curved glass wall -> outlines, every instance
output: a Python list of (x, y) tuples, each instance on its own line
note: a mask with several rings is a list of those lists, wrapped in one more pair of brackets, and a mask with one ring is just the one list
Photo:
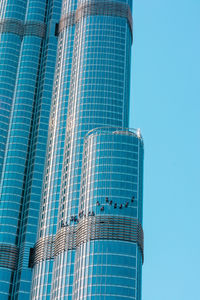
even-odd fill
[(73, 299), (123, 299), (141, 299), (141, 268), (143, 253), (143, 234), (141, 225), (142, 219), (142, 197), (141, 193), (143, 182), (143, 143), (140, 135), (133, 132), (109, 129), (100, 129), (92, 131), (85, 140), (83, 159), (81, 182), (81, 187), (79, 211), (79, 223), (77, 226), (77, 243), (75, 270), (75, 276), (73, 292)]
[[(5, 286), (2, 297), (29, 297), (32, 272), (29, 266), (29, 255), (30, 247), (33, 247), (36, 239), (36, 226), (38, 217), (40, 197), (46, 147), (52, 85), (53, 81), (56, 52), (57, 39), (55, 36), (55, 25), (59, 18), (58, 1), (52, 1), (31, 0), (29, 1), (23, 1), (26, 9), (24, 13), (24, 20), (21, 18), (19, 39), (21, 44), (19, 55), (18, 70), (14, 72), (17, 74), (14, 92), (12, 96), (12, 108), (9, 120), (9, 128), (3, 168), (1, 186), (0, 221), (1, 225), (0, 242), (0, 249), (3, 259), (7, 261), (8, 254), (16, 262), (12, 265), (0, 263), (3, 266), (2, 273), (10, 274), (10, 277), (5, 275), (6, 280), (2, 278), (4, 282), (0, 283)], [(4, 4), (5, 11), (11, 10), (13, 14), (12, 18), (17, 18), (23, 11), (23, 5), (22, 1), (6, 1)], [(6, 26), (2, 27), (4, 31), (15, 31), (20, 28), (13, 25), (13, 19), (9, 19), (10, 23)], [(19, 11), (17, 14), (14, 8), (15, 3)], [(6, 12), (3, 16), (11, 18)], [(52, 17), (54, 12), (54, 20)], [(7, 48), (4, 43), (5, 50)]]
[[(24, 0), (16, 2), (4, 0), (0, 4), (0, 55), (1, 59), (0, 68), (0, 179), (1, 181), (3, 163), (5, 152), (11, 111), (17, 71), (22, 37), (22, 25), (25, 17), (27, 1)], [(13, 270), (15, 270), (19, 251), (17, 247), (2, 243), (1, 239), (0, 244), (1, 259), (0, 260), (0, 286), (1, 284), (0, 295), (0, 299), (8, 299), (12, 286), (13, 274)], [(8, 236), (8, 232), (4, 225), (0, 235), (5, 231)], [(7, 255), (10, 259), (4, 259)], [(1, 209), (0, 216), (3, 211)], [(2, 209), (2, 202), (1, 204), (0, 203)], [(4, 203), (3, 208), (4, 209)]]
[[(46, 157), (46, 164), (43, 183), (43, 187), (37, 239), (37, 244), (44, 243), (50, 243), (54, 241), (54, 236), (56, 233), (59, 199), (64, 148), (67, 114), (68, 99), (71, 75), (71, 68), (72, 62), (75, 25), (73, 21), (73, 13), (76, 8), (76, 1), (68, 1), (64, 0), (62, 6), (60, 24), (57, 28), (58, 39), (57, 56), (56, 68), (54, 80), (54, 85), (52, 97), (51, 113), (49, 125), (48, 142)], [(39, 261), (34, 267), (33, 272), (32, 291), (31, 293), (32, 299), (38, 299), (41, 297), (49, 298), (51, 287), (52, 268), (53, 260), (49, 257), (44, 261)], [(71, 19), (67, 22), (67, 16), (71, 16)]]
[(141, 224), (142, 222), (142, 196), (141, 192), (143, 179), (143, 142), (139, 131), (130, 131), (126, 129), (114, 128), (100, 128), (93, 130), (86, 135), (84, 146), (80, 197), (79, 212), (82, 215), (86, 215), (94, 213), (94, 215), (118, 215), (126, 217), (132, 217), (138, 219)]
[[(38, 86), (32, 121), (29, 153), (26, 182), (24, 196), (23, 217), (22, 217), (20, 237), (18, 244), (21, 245), (18, 266), (18, 272), (16, 276), (17, 283), (16, 284), (18, 293), (26, 293), (26, 297), (27, 299), (31, 289), (30, 280), (32, 276), (31, 263), (30, 265), (29, 255), (30, 249), (33, 247), (36, 240), (41, 194), (44, 171), (45, 158), (47, 142), (49, 118), (51, 103), (54, 78), (54, 74), (56, 59), (58, 38), (55, 34), (55, 30), (56, 24), (59, 20), (60, 16), (61, 5), (60, 0), (46, 1), (45, 25), (46, 29), (45, 39), (44, 37), (40, 56), (39, 71), (37, 81)], [(39, 1), (34, 4), (36, 10), (40, 5)], [(44, 284), (44, 289), (47, 287)]]
[[(132, 38), (131, 32), (131, 28), (127, 13), (119, 16), (117, 12), (120, 6), (120, 11), (130, 12), (130, 8), (127, 1), (116, 2), (119, 6), (116, 7), (115, 1), (112, 2), (112, 7), (114, 11), (110, 12), (109, 2), (105, 1), (79, 1), (76, 14), (76, 25), (70, 89), (67, 120), (67, 124), (65, 140), (65, 149), (62, 178), (62, 185), (59, 208), (59, 214), (57, 236), (62, 229), (62, 226), (68, 224), (73, 228), (77, 225), (73, 218), (78, 215), (79, 197), (81, 172), (83, 143), (85, 134), (90, 130), (96, 127), (103, 126), (111, 126), (128, 127), (129, 90), (130, 84), (129, 72), (130, 66), (130, 54)], [(53, 275), (52, 288), (52, 299), (63, 299), (66, 297), (71, 300), (73, 285), (74, 266), (75, 250), (69, 250), (62, 252), (55, 256)]]
[(142, 205), (143, 155), (143, 143), (139, 132), (131, 132), (127, 130), (129, 119), (130, 62), (132, 36), (132, 0), (2, 0), (0, 4), (0, 53), (1, 57), (0, 74), (0, 221), (0, 299), (7, 299), (57, 299), (130, 299), (141, 300), (141, 266), (143, 258)]
[(20, 52), (21, 43), (23, 32), (23, 22), (25, 17), (27, 0), (16, 1), (1, 0), (0, 3), (0, 55), (1, 59), (0, 68), (0, 180), (1, 178), (2, 168), (7, 138), (10, 116), (11, 109), (17, 71), (18, 63)]

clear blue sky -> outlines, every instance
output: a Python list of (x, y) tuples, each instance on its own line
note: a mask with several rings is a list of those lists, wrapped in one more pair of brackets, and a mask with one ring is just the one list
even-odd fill
[(200, 300), (200, 198), (200, 62), (200, 0), (135, 0), (133, 8), (134, 26), (134, 37), (132, 63), (131, 122), (130, 126), (136, 128), (141, 127), (145, 144), (144, 204), (145, 261), (143, 268), (143, 300)]

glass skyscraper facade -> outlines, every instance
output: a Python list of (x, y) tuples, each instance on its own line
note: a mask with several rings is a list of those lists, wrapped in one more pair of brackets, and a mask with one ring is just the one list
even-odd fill
[(132, 0), (2, 0), (0, 6), (0, 191), (0, 299), (108, 299), (130, 299), (141, 300), (141, 276), (143, 257), (142, 203), (143, 183), (143, 141), (139, 130), (129, 130), (129, 109), (131, 46), (133, 37), (132, 18)]

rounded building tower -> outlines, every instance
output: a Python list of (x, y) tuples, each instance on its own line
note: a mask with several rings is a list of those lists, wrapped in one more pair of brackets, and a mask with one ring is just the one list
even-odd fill
[(44, 165), (48, 125), (56, 55), (57, 38), (55, 34), (55, 21), (59, 20), (59, 0), (6, 0), (0, 2), (0, 54), (1, 58), (0, 73), (0, 105), (3, 119), (0, 115), (0, 299), (29, 299), (32, 273), (29, 263), (29, 251), (35, 244), (40, 202), (41, 189)]
[(59, 8), (61, 12), (60, 20), (59, 24), (57, 24), (55, 33), (57, 37), (57, 47), (55, 73), (54, 80), (51, 107), (46, 157), (46, 161), (43, 182), (37, 237), (35, 247), (33, 272), (31, 294), (31, 299), (41, 299), (41, 297), (50, 298), (54, 251), (54, 244), (57, 225), (57, 221), (62, 169), (64, 150), (68, 101), (71, 76), (71, 71), (74, 39), (75, 27), (75, 11), (77, 4), (77, 0), (67, 0), (59, 1), (57, 0)]
[(10, 115), (13, 102), (13, 97), (17, 72), (17, 69), (20, 55), (20, 51), (23, 34), (23, 26), (26, 12), (27, 0), (12, 1), (2, 0), (0, 2), (0, 55), (1, 59), (0, 70), (0, 133), (0, 180), (1, 178), (4, 155), (5, 154), (8, 131), (9, 127)]
[(143, 160), (143, 141), (139, 131), (128, 130), (129, 117), (131, 47), (133, 38), (132, 17), (132, 0), (0, 0), (0, 7), (0, 106), (1, 110), (0, 117), (0, 299), (26, 299), (77, 300), (103, 300), (126, 299), (141, 300), (141, 267), (143, 260), (142, 202)]
[(58, 40), (57, 59), (50, 117), (46, 163), (43, 185), (37, 241), (30, 257), (33, 268), (32, 299), (66, 299), (70, 300), (87, 299), (128, 299), (141, 300), (141, 268), (143, 257), (142, 204), (143, 141), (139, 132), (128, 130), (129, 117), (130, 70), (132, 35), (132, 0), (79, 0), (69, 1), (63, 0), (60, 20), (56, 27), (56, 33)]
[(76, 249), (75, 276), (73, 294), (73, 299), (107, 299), (111, 300), (124, 299), (130, 299), (141, 300), (141, 266), (143, 259), (142, 203), (143, 167), (143, 142), (141, 136), (132, 131), (109, 128), (111, 129), (99, 129), (91, 131), (85, 139), (82, 170), (79, 212), (79, 222), (77, 226)]
[(79, 0), (75, 14), (75, 22), (76, 24), (71, 77), (66, 131), (65, 140), (65, 148), (63, 164), (61, 188), (59, 203), (58, 220), (57, 231), (55, 241), (54, 263), (51, 295), (52, 299), (72, 299), (73, 294), (74, 268), (76, 249), (75, 245), (70, 243), (63, 248), (56, 247), (59, 245), (60, 238), (67, 239), (68, 234), (74, 238), (77, 224), (81, 178), (82, 158), (84, 138), (88, 131), (101, 126), (128, 127), (130, 78), (130, 68), (132, 33), (132, 22), (131, 11), (132, 1), (100, 1), (94, 0), (88, 1)]

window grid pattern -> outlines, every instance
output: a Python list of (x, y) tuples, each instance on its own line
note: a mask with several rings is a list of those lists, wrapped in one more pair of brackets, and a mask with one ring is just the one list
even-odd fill
[[(10, 118), (10, 122), (5, 160), (4, 165), (1, 189), (1, 211), (3, 209), (1, 221), (4, 219), (6, 227), (4, 241), (7, 242), (15, 243), (16, 234), (16, 230), (18, 222), (18, 215), (20, 210), (20, 206), (22, 193), (27, 150), (30, 130), (32, 113), (36, 83), (41, 41), (38, 37), (26, 37), (23, 41), (20, 54), (20, 60), (17, 75), (16, 86), (13, 98), (13, 107)], [(12, 219), (12, 225), (7, 224), (7, 220), (3, 218), (4, 214), (9, 214), (4, 216)], [(7, 236), (7, 229), (10, 234)]]
[(13, 19), (11, 18), (17, 19), (23, 21), (25, 16), (27, 5), (27, 0), (20, 0), (16, 1), (10, 0), (2, 0), (0, 3), (0, 20), (7, 19)]
[(86, 2), (79, 6), (77, 10), (69, 13), (61, 18), (61, 19), (58, 26), (58, 33), (60, 33), (65, 27), (73, 25), (77, 23), (84, 17), (91, 15), (102, 15), (126, 18), (128, 22), (130, 27), (131, 33), (132, 35), (132, 16), (131, 11), (129, 5), (118, 2), (112, 1), (106, 1), (92, 2), (86, 1)]
[[(23, 223), (21, 226), (21, 243), (23, 244), (22, 253), (23, 260), (19, 264), (19, 271), (17, 280), (21, 291), (25, 290), (21, 283), (26, 284), (26, 289), (27, 297), (28, 299), (31, 290), (30, 281), (27, 286), (27, 273), (31, 280), (32, 274), (32, 270), (28, 268), (29, 260), (29, 250), (33, 247), (36, 240), (37, 227), (42, 187), (42, 183), (44, 171), (45, 156), (47, 143), (49, 117), (51, 104), (52, 92), (54, 77), (54, 72), (56, 60), (57, 41), (57, 37), (55, 37), (55, 25), (58, 21), (60, 16), (60, 10), (61, 8), (60, 1), (47, 1), (46, 11), (45, 22), (47, 25), (47, 34), (42, 46), (40, 65), (38, 77), (38, 86), (36, 102), (33, 118), (33, 125), (32, 129), (28, 165), (25, 194), (25, 199)], [(52, 275), (47, 270), (51, 268), (49, 262), (45, 271), (48, 274), (43, 282), (48, 282), (48, 278)], [(42, 289), (46, 293), (48, 289)]]
[[(20, 245), (19, 260), (17, 264), (17, 269), (7, 282), (7, 289), (4, 281), (4, 296), (7, 292), (7, 297), (12, 293), (12, 297), (29, 297), (32, 272), (28, 267), (29, 251), (35, 242), (42, 182), (49, 116), (55, 63), (57, 40), (55, 36), (55, 25), (58, 21), (60, 16), (60, 1), (46, 1), (32, 0), (30, 1), (24, 1), (27, 6), (25, 20), (20, 19), (21, 22), (25, 21), (25, 35), (21, 43), (15, 92), (13, 98), (14, 104), (10, 119), (10, 126), (5, 160), (4, 179), (7, 175), (9, 178), (5, 180), (1, 187), (3, 191), (1, 205), (2, 212), (1, 222), (6, 224), (2, 226), (4, 233), (0, 235), (1, 242), (5, 243), (8, 235), (10, 237), (7, 243)], [(45, 40), (42, 39), (45, 32), (42, 28), (41, 34), (37, 34), (37, 24), (47, 24), (47, 30)], [(12, 18), (17, 18), (13, 5), (5, 4), (7, 10), (10, 8), (13, 13)], [(19, 36), (3, 33), (2, 37), (12, 36), (19, 39)], [(14, 289), (9, 291), (9, 286), (13, 282)], [(29, 30), (35, 26), (35, 32)], [(4, 18), (9, 15), (5, 13)], [(18, 3), (23, 1), (16, 1)]]
[[(131, 38), (130, 28), (126, 18), (99, 15), (93, 16), (88, 15), (82, 18), (76, 25), (74, 49), (68, 109), (66, 136), (65, 137), (65, 153), (63, 165), (62, 180), (62, 187), (60, 199), (58, 229), (61, 228), (63, 222), (70, 224), (71, 217), (78, 215), (79, 196), (80, 186), (82, 157), (84, 136), (90, 130), (96, 127), (103, 126), (107, 126), (128, 127), (128, 115), (130, 79), (129, 77)], [(65, 280), (63, 276), (56, 277), (56, 269), (61, 256), (67, 260), (68, 254), (76, 252), (70, 249), (67, 253), (59, 254), (54, 261), (52, 299), (64, 299), (64, 297), (72, 297), (71, 288), (67, 294), (64, 286), (58, 294), (57, 287)], [(60, 272), (66, 274), (65, 269), (68, 268), (68, 263), (65, 260), (60, 267)], [(73, 279), (73, 268), (67, 276)], [(83, 1), (79, 1), (79, 5), (83, 4)], [(70, 261), (72, 266), (75, 261)], [(70, 256), (74, 257), (75, 254)]]
[[(80, 258), (77, 249), (75, 268), (76, 272), (74, 284), (74, 299), (88, 299), (104, 295), (105, 299), (109, 299), (110, 296), (120, 295), (126, 299), (141, 299), (139, 295), (141, 288), (141, 273), (142, 255), (140, 240), (137, 245), (133, 238), (129, 248), (137, 248), (137, 254), (134, 262), (135, 270), (133, 273), (129, 273), (130, 270), (124, 270), (126, 263), (123, 257), (125, 253), (128, 257), (130, 256), (124, 250), (126, 244), (125, 239), (130, 238), (128, 234), (136, 234), (129, 227), (129, 221), (123, 221), (118, 230), (114, 229), (117, 224), (112, 223), (111, 228), (106, 224), (106, 220), (109, 219), (114, 221), (116, 217), (120, 220), (129, 220), (128, 217), (134, 222), (138, 219), (141, 223), (142, 217), (140, 207), (141, 198), (139, 193), (142, 183), (139, 179), (143, 169), (143, 143), (141, 138), (137, 136), (134, 132), (116, 130), (114, 132), (112, 128), (107, 130), (101, 129), (92, 131), (85, 140), (82, 169), (81, 184), (79, 215), (81, 219), (88, 215), (94, 215), (90, 218), (101, 218), (102, 225), (98, 231), (99, 240), (95, 242), (97, 246), (101, 248), (106, 243), (103, 239), (109, 240), (115, 238), (120, 241), (114, 242), (116, 247), (119, 251), (117, 259), (113, 262), (114, 255), (106, 257), (107, 247), (99, 257), (99, 253), (97, 256), (100, 261), (95, 266), (87, 260), (87, 264), (84, 260), (84, 245), (80, 245)], [(96, 276), (100, 278), (106, 274), (112, 277), (107, 283), (88, 283), (83, 274), (87, 273), (87, 268), (92, 268), (92, 281)], [(134, 290), (132, 290), (133, 285), (127, 286), (126, 279), (119, 288), (120, 278), (115, 279), (119, 274), (130, 274), (130, 278), (134, 279)], [(86, 243), (89, 249), (92, 242), (89, 238)], [(94, 249), (90, 252), (95, 255)], [(130, 267), (133, 264), (126, 264)]]
[(77, 299), (104, 299), (108, 300), (115, 299), (130, 299), (138, 300), (142, 299), (138, 297), (137, 274), (138, 269), (141, 268), (141, 253), (137, 245), (137, 244), (121, 241), (97, 240), (99, 241), (91, 241), (80, 246), (77, 250), (76, 256), (74, 288), (73, 300)]
[[(71, 70), (73, 51), (73, 47), (75, 28), (72, 26), (67, 28), (58, 36), (57, 58), (55, 72), (50, 115), (46, 159), (42, 192), (40, 212), (38, 229), (37, 240), (38, 244), (43, 239), (45, 240), (53, 238), (56, 232), (58, 207), (61, 181), (61, 177), (63, 158), (65, 137), (67, 113), (69, 89), (70, 86)], [(47, 298), (50, 297), (50, 292), (49, 288), (45, 290), (41, 284), (43, 281), (51, 275), (46, 267), (42, 268), (42, 271), (35, 265), (33, 275), (32, 291), (31, 293), (32, 299), (38, 299), (38, 295), (42, 295)], [(76, 1), (62, 1), (63, 9), (61, 14), (68, 12), (75, 9)], [(36, 282), (35, 280), (39, 275), (39, 278)], [(45, 262), (49, 265), (48, 261)], [(43, 265), (42, 261), (40, 264)]]
[[(38, 84), (37, 80), (41, 51), (42, 41), (41, 37), (33, 36), (24, 36), (21, 46), (15, 88), (13, 96), (13, 102), (10, 117), (10, 121), (3, 169), (1, 189), (1, 227), (3, 230), (1, 233), (1, 240), (3, 243), (18, 244), (20, 237), (20, 232), (21, 220), (23, 220), (24, 195), (27, 163), (29, 154), (28, 149), (30, 142), (30, 135), (32, 123), (32, 116), (36, 98)], [(30, 287), (30, 274), (26, 281), (17, 279), (18, 283), (14, 283), (16, 276), (21, 277), (18, 269), (14, 274), (13, 283), (13, 291), (9, 290), (9, 293), (14, 296), (14, 290), (23, 290), (24, 294), (28, 294)], [(44, 19), (46, 6), (44, 1), (42, 6), (40, 4), (40, 11), (35, 10), (34, 13), (36, 19), (40, 19), (42, 14)], [(28, 2), (25, 21), (29, 19), (29, 15), (33, 15), (30, 11), (30, 4), (37, 4), (38, 1), (33, 0)], [(21, 248), (24, 247), (20, 243)], [(22, 261), (22, 255), (20, 260)]]
[[(130, 56), (132, 37), (132, 0), (2, 0), (0, 4), (0, 54), (2, 58), (0, 65), (0, 171), (0, 217), (1, 226), (0, 237), (0, 299), (7, 299), (66, 299), (70, 300), (87, 299), (128, 299), (141, 300), (141, 267), (143, 259), (142, 204), (143, 158), (143, 145), (141, 135), (126, 130), (129, 120)], [(92, 130), (100, 126), (110, 128)]]
[(113, 133), (113, 128), (106, 129), (98, 129), (91, 132), (87, 137), (85, 141), (84, 150), (81, 185), (80, 200), (79, 214), (84, 214), (88, 215), (88, 213), (98, 215), (100, 212), (105, 215), (110, 214), (133, 217), (142, 222), (142, 214), (138, 212), (139, 203), (140, 201), (138, 189), (141, 183), (138, 179), (142, 170), (142, 164), (138, 164), (143, 161), (143, 156), (140, 157), (140, 150), (143, 149), (143, 141), (133, 132), (116, 129)]
[[(33, 270), (31, 297), (31, 299), (50, 299), (51, 286), (52, 278), (53, 261), (51, 260), (46, 260), (38, 264), (36, 264)], [(41, 276), (41, 274), (48, 274), (48, 276), (46, 275)], [(36, 288), (39, 287), (41, 288)]]
[[(126, 61), (126, 56), (130, 56), (130, 33), (125, 20), (105, 17), (99, 16), (84, 18), (81, 23), (77, 25), (76, 31), (74, 56), (68, 111), (65, 150), (65, 157), (62, 180), (63, 184), (59, 215), (60, 225), (64, 217), (68, 222), (72, 214), (77, 213), (79, 193), (83, 143), (84, 136), (89, 130), (99, 126), (123, 126), (127, 127), (128, 117), (124, 115), (125, 108), (129, 101), (124, 98), (124, 83), (130, 79), (126, 78), (127, 72), (124, 71), (124, 66), (128, 68)], [(126, 40), (128, 41), (125, 49)], [(67, 201), (65, 195), (65, 194), (67, 194)], [(121, 34), (119, 38), (119, 31)]]
[[(4, 155), (6, 147), (7, 135), (8, 133), (9, 121), (15, 84), (17, 69), (20, 52), (21, 40), (20, 36), (12, 33), (2, 33), (0, 29), (0, 55), (1, 59), (0, 64), (0, 180), (1, 178), (2, 170)], [(1, 0), (0, 3), (0, 25), (4, 20), (11, 19), (16, 19), (19, 24), (24, 21), (26, 10), (26, 0), (19, 0), (14, 5), (13, 1)]]

